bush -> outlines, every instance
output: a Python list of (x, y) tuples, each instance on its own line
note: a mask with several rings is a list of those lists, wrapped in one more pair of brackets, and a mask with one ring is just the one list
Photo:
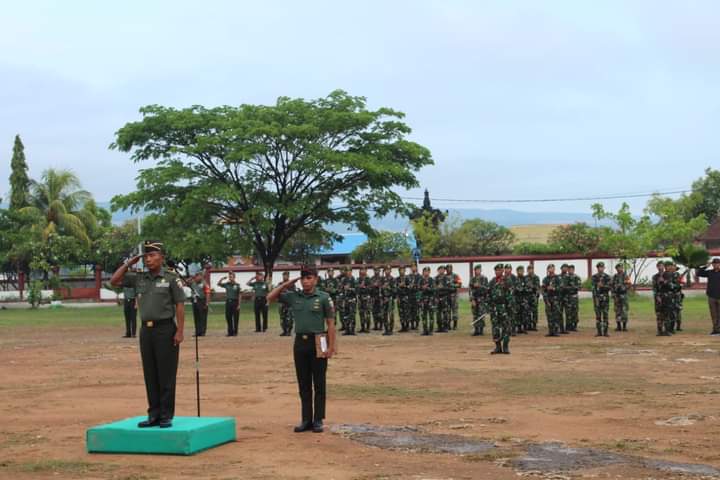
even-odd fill
[(28, 291), (27, 300), (33, 309), (38, 308), (42, 300), (42, 288), (43, 286), (41, 281), (35, 280), (30, 283)]
[(519, 255), (537, 255), (548, 254), (563, 253), (561, 248), (557, 245), (553, 244), (538, 243), (532, 242), (521, 242), (514, 245), (512, 249), (513, 253)]

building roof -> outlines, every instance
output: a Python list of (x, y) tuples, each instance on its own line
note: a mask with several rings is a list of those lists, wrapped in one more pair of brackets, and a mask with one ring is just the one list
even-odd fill
[(367, 236), (362, 233), (348, 233), (342, 235), (342, 240), (334, 243), (330, 248), (322, 249), (319, 254), (322, 255), (345, 255), (349, 254), (357, 247), (367, 240)]
[(700, 236), (699, 235), (698, 240), (707, 241), (711, 241), (720, 240), (720, 216), (718, 216), (709, 226), (707, 230)]

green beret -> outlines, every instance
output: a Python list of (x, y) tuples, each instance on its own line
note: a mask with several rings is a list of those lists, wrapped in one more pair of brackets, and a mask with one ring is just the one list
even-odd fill
[(483, 268), (482, 267), (482, 265), (480, 264), (476, 264), (478, 265), (475, 265), (473, 269), (475, 270)]
[(561, 266), (561, 270), (563, 268), (568, 268), (568, 264), (567, 263), (563, 263)]
[(666, 260), (664, 263), (665, 266), (673, 266), (675, 265), (673, 261), (669, 260)]
[(524, 267), (522, 266), (518, 266), (517, 268), (516, 266), (516, 271), (524, 271)]
[(509, 269), (513, 268), (512, 267), (512, 265), (510, 264), (506, 264), (505, 263), (504, 268)]
[(624, 268), (623, 264), (619, 263), (615, 265), (615, 268), (618, 269)]
[(494, 270), (500, 270), (505, 268), (505, 266), (501, 263), (495, 265)]
[(662, 260), (661, 260), (657, 262), (656, 265), (656, 266), (665, 265), (666, 262)]
[(548, 264), (547, 269), (548, 271), (551, 268), (555, 268), (555, 265), (551, 263), (552, 264)]
[(427, 271), (430, 272), (431, 270), (431, 268), (427, 266), (422, 268), (424, 269), (422, 270), (423, 272)]
[(596, 267), (605, 267), (605, 263), (601, 261), (596, 264)]
[(568, 264), (568, 268), (571, 269), (575, 269), (575, 265), (572, 264)]
[(437, 268), (437, 270), (444, 270), (446, 268), (445, 265), (439, 265)]

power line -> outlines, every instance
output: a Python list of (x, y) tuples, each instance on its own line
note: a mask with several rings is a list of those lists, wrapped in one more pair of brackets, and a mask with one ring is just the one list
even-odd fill
[[(690, 190), (681, 190), (661, 191), (640, 193), (618, 194), (603, 195), (583, 197), (555, 198), (529, 199), (459, 199), (437, 198), (431, 197), (430, 200), (434, 202), (482, 203), (538, 203), (561, 202), (621, 199), (648, 197), (655, 195), (663, 195), (682, 194), (691, 191)], [(416, 200), (423, 201), (424, 197), (400, 197), (405, 200)]]

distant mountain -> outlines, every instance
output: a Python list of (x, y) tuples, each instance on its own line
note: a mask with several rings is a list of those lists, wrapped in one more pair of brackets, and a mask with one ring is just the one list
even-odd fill
[[(447, 212), (452, 216), (457, 216), (463, 220), (479, 218), (485, 220), (494, 222), (507, 227), (520, 225), (565, 224), (584, 222), (594, 226), (595, 221), (590, 213), (566, 212), (526, 212), (507, 209), (452, 209)], [(408, 218), (389, 215), (378, 219), (374, 219), (372, 223), (373, 227), (380, 230), (397, 231), (403, 231), (409, 228)], [(128, 209), (112, 213), (113, 223), (118, 224), (133, 218), (137, 218), (137, 213), (133, 214)], [(343, 224), (333, 224), (330, 229), (338, 233), (347, 233), (354, 230)], [(98, 202), (99, 206), (109, 209), (110, 202)]]

